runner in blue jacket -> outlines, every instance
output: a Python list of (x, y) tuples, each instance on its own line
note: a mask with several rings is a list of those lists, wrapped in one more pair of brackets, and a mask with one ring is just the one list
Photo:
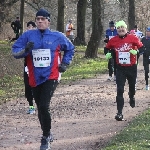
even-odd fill
[[(107, 80), (110, 81), (112, 80), (112, 77), (114, 71), (114, 79), (113, 79), (115, 82), (116, 78), (116, 61), (115, 57), (114, 50), (111, 50), (112, 56), (113, 57), (108, 60), (108, 64), (109, 76)], [(104, 42), (107, 43), (108, 43), (110, 39), (117, 35), (117, 30), (116, 29), (113, 21), (110, 21), (109, 24), (109, 30), (108, 28), (105, 32), (105, 38)], [(104, 53), (105, 55), (109, 52), (108, 51), (106, 48), (107, 47), (104, 47)]]
[[(50, 131), (51, 127), (51, 121), (49, 105), (50, 105), (50, 100), (55, 90), (57, 85), (60, 78), (61, 73), (66, 71), (67, 67), (70, 63), (73, 57), (74, 53), (74, 47), (71, 42), (67, 39), (65, 35), (57, 31), (53, 32), (49, 29), (50, 21), (50, 14), (44, 9), (40, 9), (36, 14), (36, 21), (37, 29), (24, 32), (14, 44), (12, 47), (12, 53), (15, 58), (22, 58), (26, 57), (26, 61), (29, 73), (29, 83), (32, 88), (34, 98), (37, 105), (38, 111), (38, 116), (43, 134), (41, 142), (40, 150), (48, 150), (50, 147), (50, 142), (54, 139)], [(61, 58), (61, 51), (64, 51), (62, 59)]]

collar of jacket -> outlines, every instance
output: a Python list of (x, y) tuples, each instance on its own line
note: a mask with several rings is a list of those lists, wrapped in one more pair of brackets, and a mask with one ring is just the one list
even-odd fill
[(46, 29), (41, 31), (42, 30), (38, 29), (39, 32), (43, 34), (49, 34), (51, 32), (49, 28)]

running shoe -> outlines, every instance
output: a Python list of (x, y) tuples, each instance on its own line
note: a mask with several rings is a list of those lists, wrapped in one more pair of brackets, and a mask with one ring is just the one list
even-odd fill
[(33, 106), (29, 106), (29, 111), (28, 109), (27, 114), (35, 114), (35, 107)]
[(146, 85), (146, 90), (149, 90), (149, 85)]
[(117, 115), (115, 117), (116, 120), (119, 121), (123, 121), (123, 115), (121, 113), (117, 113)]

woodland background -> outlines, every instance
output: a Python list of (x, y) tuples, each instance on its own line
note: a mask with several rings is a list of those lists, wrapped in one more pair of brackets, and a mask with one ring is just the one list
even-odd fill
[(11, 39), (14, 35), (13, 31), (10, 26), (11, 22), (14, 21), (17, 16), (19, 16), (23, 27), (21, 32), (24, 32), (26, 29), (26, 23), (31, 20), (34, 21), (36, 12), (41, 8), (47, 9), (51, 14), (51, 24), (50, 28), (53, 30), (57, 30), (61, 32), (65, 32), (65, 27), (69, 19), (73, 19), (73, 22), (75, 30), (75, 36), (76, 38), (74, 44), (77, 45), (86, 45), (87, 47), (85, 54), (85, 57), (89, 58), (93, 58), (97, 57), (98, 48), (104, 46), (104, 42), (103, 42), (105, 31), (108, 27), (108, 23), (112, 20), (115, 22), (120, 20), (124, 20), (128, 25), (129, 30), (133, 29), (134, 25), (137, 24), (139, 28), (142, 32), (145, 32), (145, 27), (149, 26), (150, 16), (149, 17), (150, 12), (149, 10), (150, 0), (140, 0), (142, 1), (136, 0), (4, 0), (0, 2), (0, 40)]

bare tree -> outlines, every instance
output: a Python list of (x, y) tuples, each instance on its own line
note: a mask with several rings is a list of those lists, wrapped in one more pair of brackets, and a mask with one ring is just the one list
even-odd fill
[(90, 38), (90, 42), (89, 40), (88, 45), (85, 53), (85, 57), (88, 58), (93, 58), (97, 57), (98, 48), (100, 43), (101, 38), (103, 30), (103, 28), (101, 20), (101, 0), (92, 0), (92, 33)]
[(133, 29), (135, 24), (135, 0), (129, 0), (129, 9), (128, 18), (129, 30)]
[(86, 44), (85, 39), (85, 20), (87, 4), (87, 0), (79, 0), (77, 4), (77, 37), (76, 37), (74, 42), (76, 46), (77, 45), (84, 45)]
[(58, 0), (58, 10), (57, 23), (57, 30), (61, 32), (64, 32), (64, 8), (65, 8), (64, 4), (64, 0)]
[[(33, 9), (38, 10), (40, 8), (38, 4), (39, 4), (39, 1), (34, 0), (32, 2), (29, 2), (28, 0), (25, 0), (25, 3), (32, 7)], [(35, 4), (37, 5), (35, 6)], [(37, 7), (36, 6), (37, 6)]]
[(22, 27), (20, 31), (20, 34), (22, 34), (24, 30), (24, 8), (25, 0), (21, 0), (20, 11), (20, 17), (21, 27)]

